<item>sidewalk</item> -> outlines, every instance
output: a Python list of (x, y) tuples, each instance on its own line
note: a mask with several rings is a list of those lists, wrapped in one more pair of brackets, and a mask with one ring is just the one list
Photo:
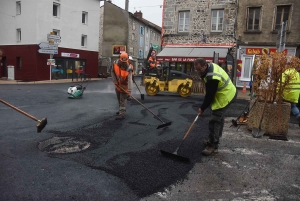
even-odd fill
[[(72, 79), (65, 79), (51, 80), (34, 81), (30, 81), (14, 80), (0, 79), (0, 84), (48, 84), (65, 83), (79, 83), (85, 80), (77, 79), (73, 79), (73, 82)], [(86, 81), (96, 81), (104, 79), (107, 79), (105, 78), (92, 78), (90, 79), (86, 79)]]

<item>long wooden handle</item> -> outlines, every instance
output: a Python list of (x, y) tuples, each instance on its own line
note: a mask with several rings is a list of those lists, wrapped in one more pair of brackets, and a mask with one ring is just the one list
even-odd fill
[(199, 114), (198, 114), (192, 124), (189, 128), (184, 137), (183, 139), (184, 141), (190, 132), (192, 128), (196, 122), (199, 116)]
[(0, 99), (0, 103), (1, 102), (6, 105), (12, 108), (26, 116), (36, 121), (40, 121), (38, 119), (25, 112), (14, 106)]
[[(139, 101), (134, 97), (131, 95), (129, 96), (132, 98), (145, 108), (147, 110), (157, 118), (159, 119), (159, 121), (163, 122), (161, 123), (166, 123), (156, 115), (150, 110)], [(114, 84), (117, 86), (121, 89), (126, 93), (128, 94), (122, 87), (117, 84)]]

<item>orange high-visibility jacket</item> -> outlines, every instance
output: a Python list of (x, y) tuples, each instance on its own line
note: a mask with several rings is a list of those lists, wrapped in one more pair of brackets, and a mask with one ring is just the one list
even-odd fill
[(150, 57), (148, 61), (150, 66), (150, 69), (154, 68), (160, 63), (158, 62), (151, 57)]
[[(128, 79), (129, 71), (131, 70), (130, 66), (128, 69), (124, 69), (118, 66), (117, 63), (114, 63), (114, 72), (116, 76), (117, 82), (118, 80), (118, 85), (121, 86), (128, 94)], [(124, 93), (125, 93), (122, 89), (117, 86), (116, 87), (116, 88), (119, 92)]]

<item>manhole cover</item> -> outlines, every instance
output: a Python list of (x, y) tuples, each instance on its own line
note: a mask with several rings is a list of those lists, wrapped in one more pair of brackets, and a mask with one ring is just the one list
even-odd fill
[(72, 137), (54, 137), (52, 138), (39, 143), (38, 147), (41, 151), (49, 153), (70, 153), (79, 152), (84, 150), (90, 147), (90, 143), (81, 139), (76, 138)]

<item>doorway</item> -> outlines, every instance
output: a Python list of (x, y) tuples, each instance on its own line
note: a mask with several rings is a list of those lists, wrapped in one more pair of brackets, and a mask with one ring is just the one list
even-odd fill
[(6, 61), (6, 57), (2, 57), (2, 60), (0, 62), (1, 66), (0, 67), (1, 71), (0, 75), (2, 75), (2, 77), (7, 77), (7, 70)]
[(86, 62), (85, 60), (67, 59), (56, 59), (55, 58), (56, 62), (55, 70), (52, 70), (52, 76), (53, 76), (57, 79), (76, 79), (79, 77), (83, 77), (83, 73), (84, 75), (86, 71)]

